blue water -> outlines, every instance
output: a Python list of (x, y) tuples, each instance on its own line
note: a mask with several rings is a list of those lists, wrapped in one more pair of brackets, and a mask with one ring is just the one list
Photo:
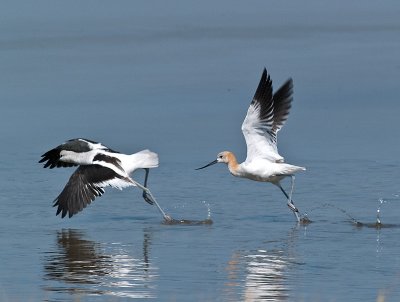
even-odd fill
[[(38, 3), (0, 3), (0, 142), (0, 301), (124, 301), (152, 299), (159, 301), (367, 301), (398, 301), (400, 297), (400, 221), (399, 116), (400, 40), (400, 5), (395, 1), (380, 3), (369, 1), (308, 1), (302, 4), (268, 1), (183, 2), (139, 1), (64, 3), (42, 1)], [(189, 225), (165, 225), (155, 208), (142, 201), (141, 192), (132, 188), (121, 191), (112, 189), (72, 219), (59, 219), (51, 205), (69, 178), (72, 169), (44, 170), (37, 162), (44, 152), (68, 139), (82, 136), (101, 142), (126, 154), (148, 148), (160, 154), (161, 166), (150, 173), (150, 188), (167, 213), (177, 219), (204, 221), (210, 214), (213, 224)], [(275, 186), (233, 178), (222, 164), (199, 171), (193, 170), (213, 160), (219, 151), (231, 150), (243, 161), (246, 153), (240, 127), (264, 66), (271, 73), (275, 89), (289, 77), (294, 79), (294, 103), (287, 123), (279, 134), (279, 150), (289, 163), (308, 167), (296, 176), (295, 205), (314, 222), (308, 225), (297, 225), (280, 191)], [(382, 224), (379, 229), (375, 225), (378, 207)], [(144, 172), (138, 171), (134, 178), (142, 182)]]

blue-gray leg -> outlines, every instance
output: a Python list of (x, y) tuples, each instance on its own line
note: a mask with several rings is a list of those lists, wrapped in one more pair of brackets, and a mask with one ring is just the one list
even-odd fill
[[(135, 181), (131, 178), (129, 178), (130, 182), (139, 188), (144, 192), (143, 196), (145, 199), (147, 201), (146, 199), (147, 198), (151, 201), (149, 203), (153, 205), (154, 204), (160, 212), (165, 220), (168, 221), (172, 221), (172, 218), (163, 211), (163, 210), (158, 203), (155, 198), (147, 187), (142, 185)], [(145, 194), (146, 196), (146, 198), (144, 196)]]
[(293, 201), (292, 199), (292, 195), (294, 190), (294, 186), (295, 176), (293, 175), (291, 175), (291, 190), (289, 196), (286, 192), (278, 182), (278, 186), (286, 197), (288, 199), (287, 202), (288, 207), (291, 209), (296, 217), (297, 221), (300, 222), (299, 211), (295, 206)]
[[(153, 205), (154, 203), (153, 201), (146, 190), (143, 190), (143, 194), (142, 195), (145, 201), (150, 204)], [(147, 184), (149, 172), (149, 168), (145, 168), (144, 171), (145, 169), (145, 174), (144, 187), (147, 188)]]

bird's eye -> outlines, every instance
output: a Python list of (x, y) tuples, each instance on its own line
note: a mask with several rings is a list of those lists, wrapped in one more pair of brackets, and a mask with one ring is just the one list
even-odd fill
[(218, 158), (222, 159), (224, 157), (221, 155), (219, 155)]

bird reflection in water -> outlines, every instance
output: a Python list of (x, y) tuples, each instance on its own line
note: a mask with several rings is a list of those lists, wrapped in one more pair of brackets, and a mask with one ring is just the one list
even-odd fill
[(247, 264), (247, 274), (245, 283), (245, 301), (287, 301), (289, 297), (289, 292), (285, 274), (289, 263), (281, 251), (272, 251), (258, 250), (256, 252), (246, 256)]
[(256, 251), (247, 251), (246, 254), (235, 253), (229, 261), (227, 266), (228, 280), (225, 285), (225, 297), (227, 301), (289, 301), (289, 291), (286, 274), (291, 261), (284, 255), (283, 251), (275, 250), (268, 251), (264, 250), (258, 250)]
[(102, 244), (86, 239), (84, 233), (78, 230), (68, 229), (57, 232), (57, 245), (54, 251), (46, 253), (44, 261), (44, 279), (48, 285), (44, 287), (47, 292), (51, 292), (76, 294), (78, 298), (85, 295), (108, 295), (131, 298), (155, 298), (155, 283), (157, 276), (157, 269), (150, 264), (149, 249), (151, 242), (151, 234), (145, 231), (142, 250), (143, 254), (139, 260), (131, 256), (131, 246), (124, 245), (116, 243), (109, 245)]
[(239, 251), (234, 252), (228, 262), (226, 268), (228, 281), (225, 283), (224, 294), (224, 301), (274, 301), (278, 302), (291, 300), (291, 291), (288, 278), (290, 278), (293, 267), (297, 262), (295, 252), (295, 243), (298, 239), (299, 233), (299, 228), (294, 228), (288, 232), (287, 240), (279, 241), (273, 241), (262, 249), (255, 250)]

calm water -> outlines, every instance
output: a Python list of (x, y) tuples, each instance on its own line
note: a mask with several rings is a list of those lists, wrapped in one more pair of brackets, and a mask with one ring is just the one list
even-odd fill
[[(399, 102), (398, 81), (400, 77), (400, 6), (396, 1), (379, 4), (362, 1), (328, 3), (311, 0), (297, 7), (288, 2), (256, 1), (250, 5), (240, 1), (191, 3), (185, 2), (136, 2), (68, 4), (45, 1), (34, 5), (1, 4), (0, 15), (0, 136), (2, 141), (0, 163), (0, 301), (123, 301), (152, 299), (159, 301), (361, 301), (398, 301), (400, 297), (400, 221)], [(210, 215), (213, 223), (200, 225), (165, 225), (155, 208), (143, 202), (139, 191), (132, 189), (121, 191), (112, 189), (74, 218), (63, 220), (55, 216), (52, 200), (60, 193), (73, 169), (44, 170), (37, 162), (42, 153), (67, 139), (86, 136), (127, 154), (147, 147), (160, 154), (161, 166), (150, 173), (150, 189), (167, 212), (175, 218), (202, 221)], [(297, 175), (294, 199), (297, 205), (314, 223), (297, 226), (279, 190), (271, 185), (233, 178), (221, 164), (198, 172), (194, 169), (214, 159), (219, 150), (233, 150), (242, 161), (246, 152), (240, 126), (264, 66), (270, 71), (276, 88), (288, 77), (294, 77), (295, 101), (288, 122), (279, 135), (280, 151), (290, 163), (307, 166), (307, 171)], [(375, 228), (378, 207), (383, 226)], [(142, 181), (143, 173), (139, 170), (135, 177)]]

